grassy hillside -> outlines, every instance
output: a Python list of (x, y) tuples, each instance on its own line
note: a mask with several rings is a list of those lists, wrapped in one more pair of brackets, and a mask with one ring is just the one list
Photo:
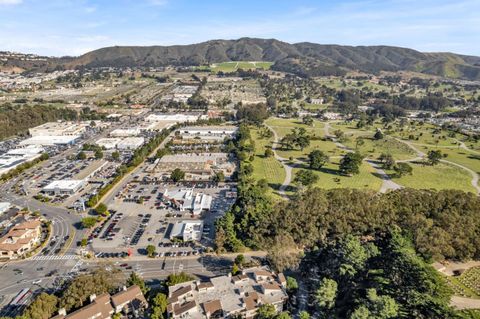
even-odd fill
[(341, 75), (350, 70), (357, 70), (365, 72), (374, 73), (381, 71), (397, 71), (401, 70), (414, 71), (449, 77), (471, 79), (480, 79), (480, 58), (449, 53), (425, 53), (405, 48), (385, 46), (356, 46), (324, 45), (312, 43), (301, 43), (291, 44), (273, 39), (242, 38), (237, 40), (213, 40), (196, 44), (167, 46), (118, 46), (104, 48), (92, 51), (76, 58), (52, 59), (50, 65), (58, 64), (68, 68), (83, 66), (93, 67), (112, 66), (120, 67), (125, 66), (204, 65), (233, 61), (270, 61), (274, 62), (272, 69), (282, 71), (292, 72), (302, 76)]

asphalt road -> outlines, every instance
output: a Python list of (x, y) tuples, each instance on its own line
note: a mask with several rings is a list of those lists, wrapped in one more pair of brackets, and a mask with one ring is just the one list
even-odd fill
[[(39, 254), (26, 260), (11, 261), (0, 264), (0, 295), (5, 297), (0, 302), (0, 306), (6, 306), (19, 291), (25, 288), (30, 288), (34, 290), (42, 288), (54, 288), (59, 278), (68, 278), (79, 273), (80, 270), (91, 270), (99, 267), (116, 267), (122, 270), (127, 275), (134, 270), (146, 279), (161, 279), (172, 273), (184, 271), (201, 277), (210, 276), (226, 273), (229, 269), (231, 261), (227, 258), (205, 257), (194, 257), (163, 259), (150, 259), (140, 258), (136, 260), (120, 260), (114, 261), (98, 259), (92, 260), (82, 260), (76, 254), (78, 249), (76, 243), (84, 237), (84, 230), (74, 228), (81, 221), (81, 215), (70, 211), (60, 206), (43, 203), (27, 196), (22, 196), (15, 193), (12, 187), (21, 180), (20, 176), (5, 183), (0, 185), (0, 201), (6, 201), (21, 207), (27, 207), (32, 211), (38, 211), (48, 220), (52, 221), (52, 237), (58, 238), (55, 243), (50, 246), (50, 241), (46, 246), (50, 251), (47, 255)], [(74, 147), (32, 168), (48, 167), (58, 159), (78, 152), (78, 148)], [(107, 202), (112, 199), (116, 191), (143, 168), (139, 166), (111, 191), (103, 201)], [(87, 140), (86, 142), (92, 142), (100, 137), (98, 135)], [(67, 234), (71, 238), (61, 245), (61, 244)], [(120, 267), (124, 262), (132, 268)], [(168, 139), (167, 138), (158, 148), (163, 147)], [(61, 247), (61, 251), (55, 255), (55, 251)], [(46, 276), (54, 271), (54, 275)], [(106, 131), (100, 135), (107, 135)]]

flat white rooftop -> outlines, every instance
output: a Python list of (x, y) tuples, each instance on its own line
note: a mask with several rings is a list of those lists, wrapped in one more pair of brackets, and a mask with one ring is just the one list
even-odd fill
[(80, 135), (69, 135), (53, 136), (55, 135), (49, 136), (45, 136), (41, 135), (39, 136), (34, 136), (25, 140), (21, 142), (20, 141), (20, 145), (40, 145), (45, 146), (56, 145), (60, 145), (73, 144), (76, 140), (80, 138)]
[(0, 202), (0, 214), (1, 214), (8, 210), (11, 206), (12, 205), (8, 202)]
[(65, 190), (75, 190), (79, 188), (83, 185), (84, 181), (85, 180), (58, 180), (52, 182), (43, 188), (43, 190), (54, 190), (58, 189)]
[(95, 142), (96, 144), (107, 149), (112, 149), (116, 147), (118, 143), (119, 143), (123, 140), (120, 138), (101, 138)]
[(141, 132), (139, 128), (128, 128), (126, 129), (116, 129), (110, 133), (110, 136), (117, 137), (137, 136), (138, 136)]
[(197, 121), (200, 117), (200, 115), (177, 114), (149, 114), (151, 115), (147, 116), (145, 120), (149, 122), (171, 121), (172, 122), (193, 122)]

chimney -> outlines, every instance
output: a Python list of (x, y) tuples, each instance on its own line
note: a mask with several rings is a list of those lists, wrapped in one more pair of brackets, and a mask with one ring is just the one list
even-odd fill
[(89, 300), (90, 298), (90, 302), (96, 301), (95, 300), (96, 298), (96, 294), (92, 294), (91, 296), (90, 294)]
[(66, 312), (65, 308), (62, 308), (58, 310), (58, 315), (62, 316), (66, 316)]
[(122, 288), (123, 291), (127, 291), (127, 287), (124, 285)]

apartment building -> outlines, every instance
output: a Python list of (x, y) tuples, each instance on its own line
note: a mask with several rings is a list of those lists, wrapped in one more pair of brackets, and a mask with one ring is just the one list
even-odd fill
[(14, 226), (3, 236), (0, 239), (0, 258), (16, 259), (22, 256), (26, 253), (32, 250), (33, 247), (40, 242), (41, 228), (41, 221), (37, 219), (33, 220), (25, 221)]
[(264, 304), (270, 304), (274, 305), (277, 312), (281, 312), (288, 298), (286, 291), (286, 281), (285, 277), (282, 273), (276, 274), (265, 267), (256, 267), (243, 270), (241, 274), (234, 276), (229, 275), (211, 278), (207, 282), (194, 281), (178, 284), (169, 288), (168, 305), (167, 309), (168, 317), (173, 319), (188, 318), (192, 319), (229, 318), (240, 316), (244, 318), (254, 318), (259, 307)]

